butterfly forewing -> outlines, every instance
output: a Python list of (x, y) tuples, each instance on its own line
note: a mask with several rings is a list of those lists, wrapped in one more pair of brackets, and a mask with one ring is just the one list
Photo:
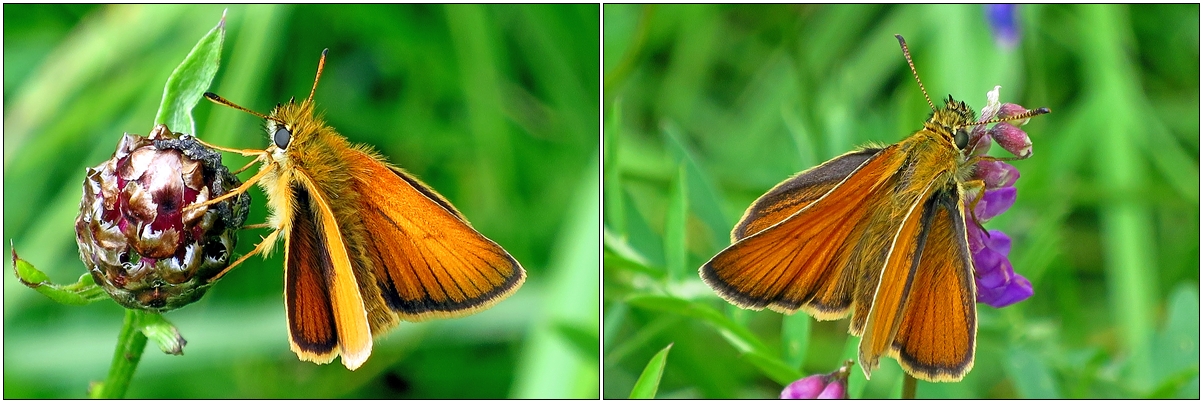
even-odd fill
[(915, 273), (913, 283), (923, 285), (911, 288), (890, 352), (908, 372), (921, 379), (932, 381), (959, 381), (972, 367), (975, 348), (976, 316), (972, 259), (967, 244), (963, 205), (958, 188), (952, 187), (936, 193), (929, 203), (929, 212), (925, 213), (926, 239), (918, 268)]
[(775, 224), (783, 220), (822, 197), (829, 191), (863, 166), (865, 162), (880, 152), (882, 148), (865, 148), (839, 156), (823, 164), (800, 173), (778, 184), (756, 200), (747, 210), (732, 232), (732, 242), (737, 241)]
[(364, 249), (386, 305), (399, 316), (408, 320), (417, 320), (466, 315), (486, 308), (515, 291), (525, 278), (524, 270), (504, 249), (475, 230), (438, 194), (414, 178), (381, 162), (374, 155), (359, 149), (352, 149), (347, 154), (350, 169), (354, 170), (350, 184), (353, 191), (360, 195), (360, 217), (367, 235)]
[[(768, 308), (790, 313), (802, 308), (819, 319), (836, 319), (847, 315), (851, 279), (856, 275), (845, 271), (852, 266), (847, 260), (855, 229), (872, 193), (887, 186), (903, 161), (894, 146), (878, 152), (853, 173), (819, 199), (794, 212), (789, 217), (735, 243), (714, 257), (700, 269), (701, 277), (724, 298), (741, 307), (755, 309)], [(747, 217), (766, 216), (751, 210)], [(797, 186), (797, 193), (806, 193), (806, 186)]]

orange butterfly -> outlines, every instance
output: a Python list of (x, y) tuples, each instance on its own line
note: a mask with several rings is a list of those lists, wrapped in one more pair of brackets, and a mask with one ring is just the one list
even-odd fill
[(262, 166), (260, 171), (235, 190), (197, 206), (209, 205), (245, 191), (256, 182), (265, 190), (272, 215), (265, 227), (275, 229), (250, 253), (241, 257), (216, 276), (215, 280), (251, 256), (269, 253), (279, 236), (285, 240), (285, 296), (291, 348), (301, 359), (326, 364), (340, 354), (347, 369), (356, 370), (370, 355), (374, 337), (383, 334), (403, 320), (413, 321), (469, 315), (489, 307), (513, 293), (525, 280), (525, 270), (503, 248), (472, 228), (465, 217), (438, 193), (408, 173), (389, 164), (367, 146), (351, 144), (315, 114), (312, 98), (326, 58), (324, 50), (309, 98), (299, 104), (291, 101), (264, 115), (236, 105), (212, 93), (204, 94), (210, 100), (264, 118), (271, 143), (265, 150), (238, 150), (209, 146), (254, 157)]
[[(849, 152), (785, 180), (754, 201), (732, 231), (732, 244), (700, 268), (701, 278), (727, 301), (746, 309), (769, 309), (788, 314), (801, 310), (821, 321), (852, 317), (849, 333), (863, 337), (859, 346), (859, 361), (867, 378), (882, 355), (894, 356), (909, 375), (929, 381), (958, 381), (972, 368), (977, 330), (973, 263), (967, 241), (965, 193), (984, 184), (972, 179), (974, 163), (995, 158), (966, 156), (970, 127), (1001, 121), (976, 122), (973, 110), (950, 96), (941, 110), (928, 101), (934, 112), (921, 129), (895, 145), (872, 146)], [(912, 71), (919, 80), (902, 36), (897, 36)], [(1006, 120), (1021, 119), (1049, 112), (1046, 107)]]

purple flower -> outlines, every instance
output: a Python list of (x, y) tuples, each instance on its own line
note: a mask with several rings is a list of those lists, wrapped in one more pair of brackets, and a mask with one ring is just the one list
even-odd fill
[(996, 42), (999, 46), (1007, 50), (1013, 49), (1018, 44), (1019, 38), (1019, 33), (1016, 20), (1017, 5), (1013, 4), (986, 4), (984, 7), (985, 16), (989, 25)]
[[(965, 203), (972, 203), (976, 200), (971, 217), (967, 217), (968, 242), (974, 265), (978, 301), (999, 308), (1019, 302), (1034, 294), (1030, 281), (1015, 272), (1008, 258), (1011, 247), (1011, 239), (1000, 230), (985, 231), (978, 225), (984, 223), (1008, 210), (1016, 202), (1017, 190), (1013, 185), (1020, 176), (1017, 168), (1003, 161), (983, 160), (976, 164), (973, 179), (979, 179), (984, 183), (981, 198), (977, 200), (977, 192), (965, 195)], [(1031, 143), (1026, 133), (1017, 127), (1027, 121), (1012, 121), (1016, 124), (1001, 122), (990, 128), (980, 125), (972, 128), (970, 140), (974, 146), (968, 150), (968, 154), (974, 156), (985, 154), (992, 140), (1022, 159), (1032, 156)], [(1013, 104), (1001, 104), (998, 100), (999, 87), (995, 86), (987, 95), (988, 102), (982, 113), (981, 121), (987, 121), (996, 117), (1017, 116), (1028, 111), (1021, 106)]]
[(789, 384), (780, 394), (780, 399), (847, 399), (847, 383), (852, 363), (849, 359), (837, 370), (828, 374), (817, 374), (805, 377)]

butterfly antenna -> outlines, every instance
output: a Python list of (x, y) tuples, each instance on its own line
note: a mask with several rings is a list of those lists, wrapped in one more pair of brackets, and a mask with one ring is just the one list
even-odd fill
[(917, 71), (912, 61), (912, 59), (905, 41), (901, 35), (895, 34), (900, 44), (907, 62), (927, 102), (934, 112), (936, 108), (930, 98), (923, 85), (923, 84), (919, 78)]
[(964, 126), (974, 126), (1008, 121), (1017, 120), (1022, 120), (1052, 112), (1048, 107), (1042, 107), (1014, 116), (999, 117), (983, 122), (976, 122)]
[(280, 120), (260, 113), (238, 105), (211, 92), (205, 92), (203, 95), (211, 101), (235, 109), (245, 112), (266, 120), (273, 120), (282, 123)]
[(323, 51), (320, 58), (314, 83), (306, 103), (311, 103), (323, 70), (328, 50), (326, 47)]

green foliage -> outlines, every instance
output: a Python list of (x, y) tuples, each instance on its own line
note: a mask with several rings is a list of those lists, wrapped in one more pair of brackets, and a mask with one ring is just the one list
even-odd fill
[[(917, 69), (933, 99), (950, 94), (980, 109), (987, 91), (1001, 84), (1002, 101), (1053, 109), (1024, 127), (1034, 142), (1034, 157), (1013, 163), (1021, 170), (1016, 206), (986, 226), (1006, 231), (1014, 240), (1010, 262), (1036, 286), (1033, 298), (1002, 310), (980, 305), (975, 367), (961, 383), (918, 383), (918, 398), (1198, 398), (1199, 178), (1199, 7), (1189, 5), (1024, 5), (1017, 8), (1021, 41), (1012, 51), (995, 44), (979, 5), (757, 5), (605, 5), (603, 70), (606, 156), (604, 264), (604, 397), (626, 397), (649, 357), (661, 346), (674, 342), (673, 359), (666, 364), (658, 396), (678, 398), (775, 397), (787, 380), (767, 369), (779, 364), (799, 375), (830, 372), (855, 355), (857, 339), (847, 335), (847, 321), (817, 322), (801, 313), (785, 319), (778, 313), (745, 311), (728, 305), (699, 280), (694, 270), (729, 244), (728, 231), (751, 201), (788, 176), (868, 142), (893, 143), (918, 129), (929, 111), (892, 34), (905, 35)], [(854, 368), (848, 388), (852, 397), (899, 397), (903, 372), (887, 357), (869, 381)], [(685, 240), (685, 279), (675, 277), (680, 239)]]
[(225, 14), (216, 26), (201, 38), (180, 64), (168, 78), (164, 91), (163, 99), (154, 122), (166, 124), (171, 131), (197, 134), (196, 125), (191, 113), (193, 109), (210, 86), (220, 66), (220, 58), (225, 36)]
[[(188, 340), (185, 356), (146, 353), (128, 389), (130, 398), (415, 398), (598, 397), (596, 358), (580, 353), (585, 334), (598, 334), (597, 246), (600, 242), (598, 163), (598, 5), (371, 5), (251, 5), (229, 7), (221, 66), (209, 90), (252, 110), (266, 112), (277, 103), (308, 96), (321, 49), (331, 49), (315, 100), (328, 123), (353, 142), (369, 144), (449, 198), (481, 232), (505, 247), (528, 270), (528, 282), (514, 295), (488, 311), (458, 319), (403, 324), (376, 342), (372, 357), (357, 371), (299, 361), (288, 347), (282, 299), (282, 257), (254, 258), (223, 278), (202, 301), (167, 315)], [(6, 4), (4, 236), (50, 278), (73, 278), (83, 272), (73, 234), (83, 170), (110, 157), (122, 132), (148, 133), (171, 70), (213, 26), (225, 7), (210, 5), (132, 5), (98, 6)], [(107, 302), (66, 308), (13, 281), (5, 281), (5, 397), (77, 398), (85, 396), (88, 381), (102, 379), (109, 365), (123, 309)], [(269, 142), (259, 118), (204, 101), (193, 112), (200, 138), (226, 147), (263, 149)], [(265, 222), (264, 194), (254, 188), (249, 224)], [(246, 231), (236, 252), (249, 252), (261, 233)], [(226, 153), (226, 165), (238, 168), (250, 159)]]
[(45, 273), (35, 267), (27, 261), (16, 257), (14, 252), (13, 264), (15, 275), (20, 283), (33, 289), (60, 304), (82, 306), (90, 303), (107, 299), (107, 294), (95, 282), (90, 273), (81, 274), (76, 283), (65, 285), (53, 283)]
[(655, 397), (667, 359), (668, 354), (673, 344), (670, 344), (658, 352), (650, 359), (639, 378), (636, 382), (629, 397), (632, 399), (651, 399)]

